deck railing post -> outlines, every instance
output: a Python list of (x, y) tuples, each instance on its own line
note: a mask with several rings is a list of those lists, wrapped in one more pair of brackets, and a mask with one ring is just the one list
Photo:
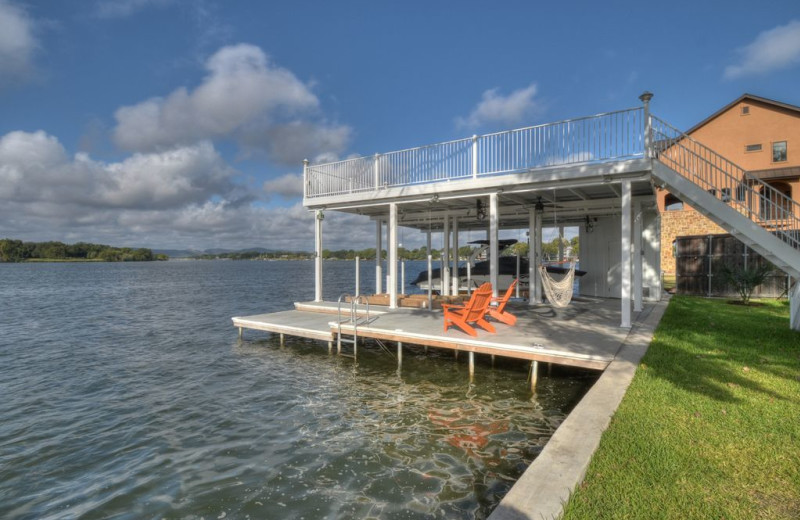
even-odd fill
[(303, 163), (303, 174), (304, 194), (305, 198), (309, 196), (309, 190), (310, 182), (308, 176), (308, 172), (309, 160), (304, 158)]
[(380, 186), (380, 170), (379, 168), (380, 154), (376, 153), (374, 157), (374, 187), (377, 192)]
[(639, 99), (643, 102), (644, 134), (644, 154), (645, 158), (654, 158), (652, 146), (652, 123), (650, 114), (649, 103), (653, 96), (652, 92), (646, 91), (639, 96)]
[(478, 173), (478, 136), (473, 134), (472, 139), (472, 177), (477, 179)]

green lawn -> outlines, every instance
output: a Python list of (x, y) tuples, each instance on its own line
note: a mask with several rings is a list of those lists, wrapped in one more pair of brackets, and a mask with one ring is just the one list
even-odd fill
[(567, 504), (564, 520), (609, 518), (718, 519), (800, 519), (800, 333), (788, 329), (788, 301), (763, 301), (761, 307), (743, 307), (716, 300), (677, 296), (672, 299), (630, 387), (602, 440), (584, 481)]

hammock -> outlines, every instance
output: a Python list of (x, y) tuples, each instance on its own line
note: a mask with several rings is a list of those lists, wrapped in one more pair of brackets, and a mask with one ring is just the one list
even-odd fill
[(547, 271), (546, 266), (540, 264), (539, 268), (540, 278), (542, 282), (542, 286), (549, 302), (555, 307), (560, 308), (566, 307), (570, 302), (573, 294), (575, 265), (574, 260), (568, 272), (561, 280), (557, 281), (552, 278)]

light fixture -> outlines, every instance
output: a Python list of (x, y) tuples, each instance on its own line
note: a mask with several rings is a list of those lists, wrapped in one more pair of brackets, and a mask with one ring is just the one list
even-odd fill
[(587, 215), (585, 218), (585, 222), (584, 226), (586, 233), (590, 233), (592, 232), (594, 228), (594, 224), (597, 220), (597, 218), (592, 219)]
[(431, 203), (438, 203), (439, 201), (439, 196), (438, 194), (434, 194), (430, 200)]
[(477, 219), (483, 221), (486, 217), (486, 210), (484, 205), (481, 199), (476, 200), (476, 213)]
[(538, 197), (537, 201), (534, 208), (536, 212), (541, 213), (545, 212), (544, 211), (544, 205), (541, 197)]

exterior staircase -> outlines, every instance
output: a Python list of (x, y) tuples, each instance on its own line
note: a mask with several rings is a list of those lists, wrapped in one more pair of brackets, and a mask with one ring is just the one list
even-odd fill
[(776, 267), (791, 276), (795, 283), (790, 289), (792, 329), (800, 330), (800, 257), (800, 204), (735, 164), (656, 117), (651, 115), (649, 155), (653, 160), (652, 175), (658, 185), (665, 188), (764, 257)]
[(800, 279), (800, 205), (779, 191), (685, 134), (652, 116), (652, 131), (653, 177), (671, 192), (760, 254), (774, 265), (795, 279)]

